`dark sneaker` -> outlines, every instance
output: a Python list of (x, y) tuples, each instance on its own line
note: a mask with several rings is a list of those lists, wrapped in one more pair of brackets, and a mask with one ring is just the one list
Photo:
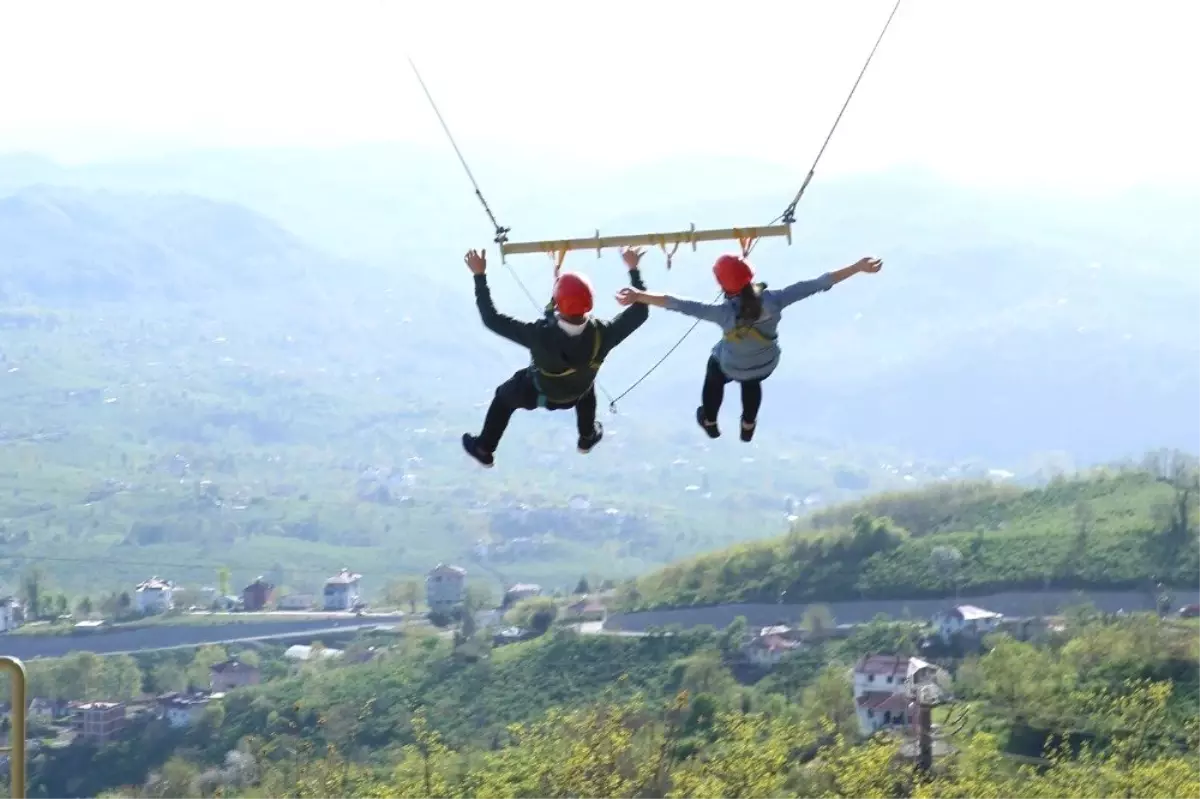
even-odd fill
[(740, 437), (743, 442), (750, 442), (753, 438), (756, 427), (756, 422), (750, 422), (748, 423), (743, 419), (741, 423)]
[(479, 447), (476, 437), (469, 434), (464, 433), (462, 437), (462, 445), (465, 452), (485, 468), (491, 468), (494, 464), (494, 457), (492, 453), (486, 451)]
[(716, 421), (710, 421), (705, 418), (704, 414), (703, 407), (697, 407), (695, 415), (696, 421), (710, 438), (715, 439), (720, 436), (720, 431)]
[(588, 454), (603, 438), (604, 433), (602, 424), (598, 421), (595, 423), (593, 435), (589, 437), (580, 437), (577, 444), (579, 453)]

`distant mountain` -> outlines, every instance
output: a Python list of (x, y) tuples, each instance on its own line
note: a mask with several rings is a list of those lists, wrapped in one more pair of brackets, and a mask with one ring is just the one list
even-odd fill
[[(1109, 197), (1073, 198), (965, 189), (913, 169), (813, 182), (800, 206), (793, 247), (767, 240), (754, 253), (760, 272), (773, 286), (816, 274), (865, 254), (880, 254), (888, 262), (883, 275), (856, 279), (793, 310), (784, 326), (785, 362), (769, 384), (764, 428), (886, 445), (946, 458), (979, 457), (1014, 463), (1038, 451), (1065, 451), (1087, 461), (1160, 444), (1193, 447), (1200, 441), (1197, 309), (1200, 305), (1199, 197), (1185, 192), (1143, 189)], [(520, 362), (521, 353), (478, 328), (459, 254), (464, 247), (489, 244), (491, 231), (449, 151), (382, 146), (335, 151), (216, 151), (66, 170), (29, 157), (0, 159), (0, 187), (36, 178), (67, 184), (161, 192), (189, 191), (248, 205), (338, 256), (362, 256), (382, 266), (362, 281), (337, 281), (343, 291), (391, 289), (393, 311), (421, 320), (421, 338), (445, 325), (468, 324), (461, 350), (466, 363)], [(502, 223), (514, 227), (513, 239), (616, 232), (764, 223), (780, 212), (800, 182), (792, 170), (754, 159), (670, 160), (609, 174), (587, 169), (539, 169), (527, 159), (483, 156), (473, 164)], [(693, 396), (714, 332), (703, 325), (620, 407), (628, 413), (688, 419), (677, 398)], [(660, 312), (607, 367), (601, 382), (616, 394), (669, 349), (691, 322)], [(650, 287), (707, 299), (713, 295), (707, 264), (719, 246), (680, 252), (671, 273), (661, 271), (661, 253), (647, 255)], [(600, 261), (580, 252), (568, 264), (591, 272), (603, 296), (620, 286), (624, 274), (613, 255)], [(492, 286), (500, 307), (522, 316), (534, 312), (504, 268), (494, 262)], [(549, 264), (533, 255), (509, 263), (540, 301), (549, 288)], [(149, 259), (160, 257), (153, 236), (142, 245)], [(611, 314), (617, 308), (604, 296), (597, 312)]]

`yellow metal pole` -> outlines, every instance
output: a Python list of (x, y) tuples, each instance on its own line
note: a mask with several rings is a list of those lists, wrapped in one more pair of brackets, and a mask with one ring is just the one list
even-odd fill
[(26, 692), (27, 686), (26, 670), (21, 660), (7, 656), (0, 656), (0, 669), (8, 673), (11, 685), (10, 761), (11, 795), (15, 799), (26, 799), (26, 746), (27, 724), (26, 720), (27, 704)]
[(594, 249), (599, 253), (602, 249), (620, 246), (632, 247), (643, 246), (665, 246), (679, 244), (691, 244), (694, 250), (696, 243), (702, 242), (779, 237), (786, 237), (791, 244), (791, 228), (790, 223), (757, 227), (698, 230), (693, 227), (689, 230), (671, 232), (627, 235), (601, 236), (597, 230), (595, 237), (574, 239), (525, 242), (506, 242), (501, 245), (501, 259), (508, 255), (540, 253), (554, 254), (559, 252)]

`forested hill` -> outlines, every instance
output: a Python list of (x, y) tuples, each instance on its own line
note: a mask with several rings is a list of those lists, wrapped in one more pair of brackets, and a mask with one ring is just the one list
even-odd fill
[(1200, 567), (1197, 544), (1197, 493), (1195, 461), (1178, 453), (1170, 457), (1151, 456), (1141, 466), (1101, 471), (1072, 479), (1055, 479), (1047, 487), (1031, 490), (987, 482), (944, 484), (908, 493), (885, 494), (808, 516), (785, 537), (743, 544), (672, 565), (622, 586), (622, 605), (638, 609), (740, 602), (790, 602), (869, 598), (911, 598), (1041, 588), (1135, 588), (1148, 586), (1152, 579), (1181, 585), (1194, 583)]

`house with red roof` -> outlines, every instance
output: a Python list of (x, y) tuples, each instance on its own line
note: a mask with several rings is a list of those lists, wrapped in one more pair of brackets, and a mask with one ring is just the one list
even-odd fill
[(908, 687), (933, 680), (938, 667), (919, 658), (901, 655), (876, 654), (863, 656), (855, 665), (853, 675), (855, 705), (860, 731), (866, 736), (883, 729), (901, 729), (914, 723), (916, 708)]

